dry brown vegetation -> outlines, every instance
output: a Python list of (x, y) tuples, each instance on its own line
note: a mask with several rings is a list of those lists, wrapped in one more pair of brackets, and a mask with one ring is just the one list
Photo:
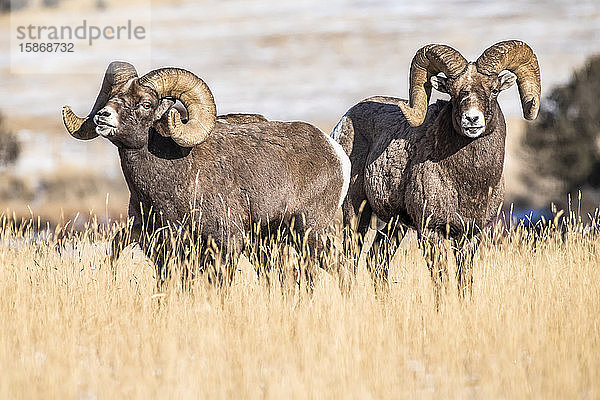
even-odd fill
[(68, 238), (60, 254), (53, 239), (36, 233), (35, 223), (16, 228), (9, 217), (0, 217), (0, 398), (433, 398), (497, 398), (592, 399), (600, 397), (600, 238), (593, 233), (597, 226), (572, 222), (564, 236), (549, 229), (536, 236), (519, 229), (498, 240), (484, 244), (475, 258), (475, 283), (471, 300), (459, 301), (452, 281), (438, 312), (435, 308), (432, 285), (422, 256), (414, 243), (400, 248), (392, 264), (390, 294), (375, 297), (369, 277), (361, 269), (349, 295), (340, 294), (336, 277), (321, 271), (313, 295), (294, 289), (266, 288), (245, 259), (240, 262), (233, 286), (227, 289), (213, 288), (200, 279), (191, 292), (183, 292), (175, 285), (164, 293), (156, 293), (151, 264), (135, 250), (129, 250), (120, 258), (117, 280), (112, 282), (105, 247), (110, 234), (94, 224)]
[(65, 170), (39, 176), (34, 180), (19, 176), (7, 171), (0, 171), (0, 212), (11, 216), (17, 221), (28, 220), (35, 216), (36, 222), (39, 218), (42, 227), (48, 225), (53, 229), (70, 221), (70, 226), (78, 230), (83, 229), (85, 223), (96, 217), (105, 223), (111, 220), (125, 220), (128, 201), (127, 192), (123, 189), (124, 183), (122, 178), (109, 178), (93, 172), (82, 169)]

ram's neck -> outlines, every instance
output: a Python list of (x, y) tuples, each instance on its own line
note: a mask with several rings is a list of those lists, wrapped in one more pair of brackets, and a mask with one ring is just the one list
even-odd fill
[(131, 194), (136, 196), (145, 207), (153, 207), (155, 210), (165, 208), (164, 202), (169, 202), (175, 194), (174, 191), (181, 193), (187, 186), (186, 176), (190, 160), (190, 149), (185, 149), (178, 146), (170, 139), (151, 133), (150, 138), (147, 145), (139, 149), (129, 149), (119, 148), (119, 154), (123, 173)]
[(498, 186), (501, 182), (504, 162), (506, 129), (504, 117), (499, 107), (496, 107), (496, 112), (487, 125), (487, 129), (484, 136), (474, 139), (468, 138), (455, 131), (452, 121), (452, 104), (448, 103), (441, 111), (429, 133), (433, 136), (433, 147), (431, 155), (431, 159), (439, 164), (444, 170), (446, 177), (452, 180), (462, 188), (462, 193), (467, 193), (475, 197), (486, 196), (490, 189)]
[(150, 193), (153, 185), (152, 182), (156, 180), (155, 171), (151, 167), (151, 155), (146, 147), (139, 149), (127, 149), (119, 148), (119, 153), (122, 171), (132, 197), (137, 197), (144, 207), (148, 207), (151, 205), (148, 198), (148, 193)]

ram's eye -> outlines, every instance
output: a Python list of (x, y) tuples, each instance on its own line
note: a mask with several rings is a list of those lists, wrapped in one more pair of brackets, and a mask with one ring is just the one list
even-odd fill
[(491, 93), (494, 95), (498, 95), (500, 91), (499, 90), (498, 88), (493, 88), (495, 89), (492, 89)]
[(144, 102), (140, 105), (146, 110), (149, 110), (151, 107), (151, 103), (149, 102)]

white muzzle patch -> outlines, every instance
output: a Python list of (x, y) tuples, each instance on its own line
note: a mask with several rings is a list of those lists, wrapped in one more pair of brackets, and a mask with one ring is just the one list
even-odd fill
[(93, 118), (93, 120), (96, 125), (95, 129), (97, 134), (101, 136), (106, 137), (112, 136), (115, 134), (118, 124), (117, 112), (112, 106), (106, 106), (100, 110), (99, 110)]
[(482, 112), (475, 108), (470, 108), (462, 114), (461, 119), (461, 125), (462, 133), (466, 136), (471, 138), (475, 138), (479, 136), (484, 132), (485, 128), (485, 118)]

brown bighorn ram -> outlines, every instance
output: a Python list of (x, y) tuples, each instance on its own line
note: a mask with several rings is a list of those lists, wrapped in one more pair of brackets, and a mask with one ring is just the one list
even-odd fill
[[(160, 283), (168, 274), (165, 263), (169, 256), (185, 258), (199, 242), (204, 249), (211, 243), (219, 250), (226, 266), (217, 276), (218, 281), (230, 281), (239, 254), (245, 246), (244, 237), (258, 223), (264, 234), (292, 227), (301, 238), (306, 232), (310, 257), (316, 262), (323, 247), (317, 236), (328, 226), (348, 188), (350, 163), (339, 144), (313, 126), (302, 122), (271, 122), (261, 116), (237, 114), (217, 117), (213, 96), (207, 85), (191, 72), (177, 68), (160, 68), (139, 78), (133, 65), (123, 62), (112, 62), (107, 69), (102, 87), (90, 114), (85, 118), (77, 117), (68, 106), (63, 108), (63, 119), (68, 132), (77, 139), (89, 140), (101, 135), (117, 146), (125, 179), (130, 191), (129, 215), (134, 220), (131, 234), (120, 233), (113, 239), (111, 257), (114, 262), (123, 247), (131, 242), (138, 242), (155, 261)], [(200, 270), (206, 262), (216, 263), (213, 250), (200, 253)], [(162, 237), (166, 227), (178, 234), (175, 248)], [(173, 107), (178, 99), (186, 109)]]
[[(433, 279), (439, 285), (446, 272), (446, 260), (442, 245), (446, 238), (451, 240), (457, 262), (457, 278), (461, 294), (472, 285), (471, 259), (478, 245), (478, 236), (495, 218), (504, 196), (503, 166), (505, 150), (506, 127), (504, 117), (497, 100), (498, 94), (517, 82), (524, 116), (528, 121), (537, 117), (540, 101), (540, 76), (537, 58), (529, 46), (523, 42), (512, 40), (498, 43), (490, 47), (474, 62), (468, 62), (457, 50), (445, 45), (431, 44), (418, 50), (412, 61), (410, 72), (410, 101), (389, 97), (371, 97), (349, 109), (330, 135), (343, 146), (351, 161), (351, 178), (348, 194), (343, 204), (344, 225), (349, 226), (354, 222), (359, 233), (365, 235), (372, 215), (387, 223), (387, 228), (379, 232), (371, 249), (373, 256), (383, 245), (392, 253), (400, 236), (393, 229), (399, 224), (416, 229)], [(389, 259), (368, 267), (379, 283), (386, 283)], [(451, 100), (428, 105), (432, 87), (451, 96)], [(364, 211), (359, 212), (364, 201)]]

